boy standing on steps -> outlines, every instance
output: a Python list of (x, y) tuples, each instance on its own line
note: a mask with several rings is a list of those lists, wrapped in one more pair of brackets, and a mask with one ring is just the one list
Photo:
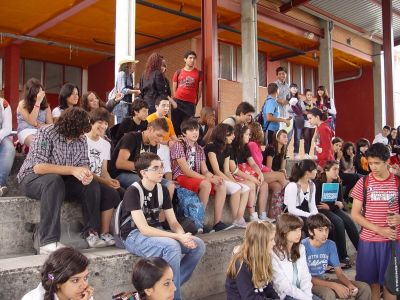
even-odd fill
[[(341, 268), (335, 243), (328, 239), (329, 230), (331, 223), (329, 219), (321, 213), (308, 217), (307, 222), (307, 227), (310, 237), (302, 240), (302, 244), (305, 246), (307, 262), (312, 279), (313, 288), (312, 293), (323, 300), (348, 299), (366, 300), (371, 299), (371, 292), (368, 284), (358, 281), (350, 281)], [(331, 279), (324, 276), (328, 265), (333, 266), (336, 274), (336, 279)]]
[[(362, 228), (358, 249), (356, 267), (356, 279), (368, 283), (371, 287), (373, 300), (380, 299), (380, 287), (385, 284), (384, 276), (390, 260), (392, 240), (397, 240), (397, 254), (399, 257), (400, 249), (400, 227), (399, 202), (398, 193), (399, 179), (389, 172), (388, 163), (390, 156), (390, 151), (383, 143), (375, 143), (365, 152), (371, 172), (365, 179), (361, 178), (354, 187), (352, 193), (353, 200), (352, 211), (352, 216), (355, 222), (359, 224)], [(386, 287), (383, 287), (384, 293), (384, 299), (395, 300), (396, 296), (390, 294)]]
[[(160, 184), (163, 174), (163, 166), (159, 157), (153, 153), (141, 153), (135, 163), (136, 170), (142, 179), (137, 186), (133, 185), (125, 193), (122, 205), (122, 221), (131, 216), (133, 221), (121, 226), (121, 236), (128, 251), (136, 255), (144, 257), (160, 257), (167, 261), (173, 270), (174, 278), (174, 283), (176, 287), (174, 300), (181, 300), (181, 285), (188, 281), (205, 251), (205, 246), (202, 240), (193, 236), (189, 233), (185, 233), (175, 216), (167, 189), (162, 186), (162, 193), (159, 193), (157, 184)], [(165, 217), (172, 232), (163, 230), (161, 227), (159, 216), (160, 209), (164, 210)]]
[(181, 130), (184, 137), (173, 145), (171, 149), (171, 158), (173, 170), (173, 178), (183, 187), (197, 193), (206, 210), (210, 195), (214, 195), (215, 204), (214, 211), (214, 231), (225, 230), (228, 226), (221, 222), (222, 212), (226, 197), (226, 188), (223, 180), (221, 177), (213, 175), (207, 168), (205, 154), (203, 148), (198, 145), (197, 142), (199, 135), (199, 125), (196, 119), (190, 118), (183, 121), (181, 125)]
[(187, 51), (184, 55), (185, 67), (175, 72), (173, 78), (173, 82), (172, 95), (177, 104), (177, 108), (172, 110), (171, 116), (175, 131), (178, 136), (181, 134), (180, 129), (180, 125), (184, 119), (195, 116), (196, 107), (198, 102), (201, 97), (201, 88), (203, 79), (202, 72), (198, 70), (195, 66), (197, 55), (194, 51)]

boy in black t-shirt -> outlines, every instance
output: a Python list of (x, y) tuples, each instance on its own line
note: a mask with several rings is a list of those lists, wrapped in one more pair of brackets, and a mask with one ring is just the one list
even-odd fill
[[(153, 153), (141, 153), (137, 159), (135, 164), (136, 170), (142, 179), (138, 184), (139, 186), (134, 185), (128, 188), (124, 196), (122, 207), (122, 221), (131, 214), (133, 223), (130, 222), (125, 226), (121, 228), (121, 233), (126, 249), (135, 255), (147, 257), (161, 257), (169, 263), (173, 271), (176, 289), (174, 299), (181, 299), (180, 289), (181, 285), (188, 281), (205, 251), (205, 246), (202, 240), (193, 236), (189, 233), (185, 233), (178, 221), (172, 208), (171, 200), (165, 187), (162, 187), (162, 200), (159, 199), (157, 183), (160, 183), (163, 175), (163, 166), (158, 156)], [(172, 232), (160, 229), (159, 209), (164, 210), (166, 220)], [(140, 199), (140, 192), (143, 192), (143, 200)]]
[[(157, 153), (157, 148), (168, 130), (168, 125), (164, 118), (160, 118), (150, 123), (145, 131), (141, 132), (130, 132), (124, 135), (115, 148), (111, 156), (109, 167), (109, 171), (112, 177), (117, 179), (123, 188), (127, 188), (132, 184), (139, 181), (140, 178), (136, 170), (135, 164), (134, 162), (140, 153), (147, 152)], [(163, 178), (161, 184), (167, 188), (172, 198), (173, 192), (174, 194), (175, 186), (172, 181), (167, 180)]]

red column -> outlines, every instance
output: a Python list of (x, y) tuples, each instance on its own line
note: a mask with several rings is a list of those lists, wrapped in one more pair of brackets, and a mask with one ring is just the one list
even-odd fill
[(13, 115), (13, 128), (16, 128), (17, 123), (16, 120), (16, 111), (18, 104), (19, 100), (19, 76), (20, 54), (20, 49), (18, 45), (11, 45), (6, 47), (4, 55), (4, 98), (10, 103)]
[(216, 112), (216, 116), (218, 116), (218, 60), (217, 13), (217, 0), (202, 0), (202, 20), (201, 24), (202, 32), (202, 69), (204, 74), (203, 87), (203, 106), (211, 106)]
[(385, 125), (394, 126), (394, 115), (393, 92), (393, 40), (392, 17), (392, 0), (382, 0), (382, 14), (383, 40), (384, 62), (384, 72), (385, 92), (386, 114), (386, 123)]

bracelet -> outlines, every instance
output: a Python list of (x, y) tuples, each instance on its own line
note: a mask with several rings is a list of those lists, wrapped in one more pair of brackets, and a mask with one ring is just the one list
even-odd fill
[(35, 103), (34, 107), (40, 108), (40, 105), (36, 105)]

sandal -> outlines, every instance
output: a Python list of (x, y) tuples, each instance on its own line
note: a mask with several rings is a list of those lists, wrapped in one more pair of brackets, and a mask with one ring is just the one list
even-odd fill
[(335, 268), (332, 266), (328, 265), (325, 271), (325, 273), (332, 274), (336, 273), (335, 272)]

